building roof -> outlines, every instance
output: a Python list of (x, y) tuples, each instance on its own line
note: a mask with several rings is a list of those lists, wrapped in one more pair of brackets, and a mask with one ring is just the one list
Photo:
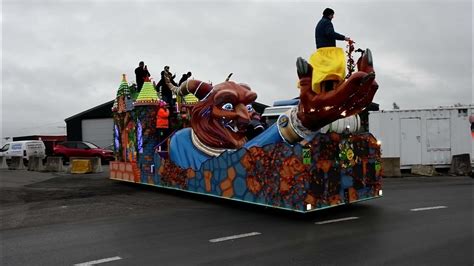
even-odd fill
[[(89, 113), (103, 109), (107, 109), (110, 111), (113, 105), (114, 100), (112, 100), (107, 102), (92, 108), (86, 110), (82, 112), (72, 116), (65, 119), (65, 122), (67, 122), (73, 119), (83, 116), (87, 115)], [(111, 113), (110, 115), (106, 116), (104, 114), (104, 117), (112, 117)]]

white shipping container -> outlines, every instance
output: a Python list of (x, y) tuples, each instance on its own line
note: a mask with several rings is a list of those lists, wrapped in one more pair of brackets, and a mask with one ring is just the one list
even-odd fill
[(471, 124), (469, 120), (469, 116), (474, 116), (474, 105), (468, 105), (459, 107), (441, 107), (432, 109), (396, 110), (369, 112), (369, 130), (381, 143), (382, 153), (382, 157), (399, 157), (401, 168), (411, 168), (412, 165), (433, 165), (436, 167), (449, 167), (453, 155), (469, 153), (471, 160), (471, 164), (474, 165), (474, 136), (471, 132)]

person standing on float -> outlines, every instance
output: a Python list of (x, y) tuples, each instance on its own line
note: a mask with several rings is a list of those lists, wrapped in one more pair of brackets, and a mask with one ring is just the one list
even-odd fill
[(322, 91), (331, 91), (345, 79), (345, 58), (344, 51), (340, 48), (336, 47), (336, 40), (352, 42), (351, 38), (338, 33), (334, 29), (332, 22), (335, 13), (333, 9), (327, 7), (323, 12), (323, 16), (317, 24), (315, 30), (315, 39), (317, 51), (310, 57), (310, 63), (313, 67), (313, 91), (319, 93)]

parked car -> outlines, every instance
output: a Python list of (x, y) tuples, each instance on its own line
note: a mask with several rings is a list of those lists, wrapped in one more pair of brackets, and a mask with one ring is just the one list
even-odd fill
[(100, 157), (103, 162), (115, 160), (114, 159), (113, 151), (101, 148), (94, 144), (89, 142), (81, 141), (67, 141), (57, 144), (54, 148), (54, 155), (63, 157), (64, 161), (68, 161), (70, 157)]
[(45, 157), (45, 146), (43, 142), (38, 140), (28, 140), (26, 141), (19, 141), (7, 142), (0, 150), (0, 156), (4, 156), (8, 161), (13, 157), (23, 157), (24, 161), (27, 162), (30, 156), (36, 156), (40, 157), (44, 159)]

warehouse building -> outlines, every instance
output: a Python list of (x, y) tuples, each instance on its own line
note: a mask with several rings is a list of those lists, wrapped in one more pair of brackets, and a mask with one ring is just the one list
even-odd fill
[(113, 122), (111, 109), (113, 105), (114, 100), (105, 103), (82, 112), (65, 119), (67, 130), (67, 140), (72, 141), (89, 141), (101, 147), (107, 146), (113, 143)]

